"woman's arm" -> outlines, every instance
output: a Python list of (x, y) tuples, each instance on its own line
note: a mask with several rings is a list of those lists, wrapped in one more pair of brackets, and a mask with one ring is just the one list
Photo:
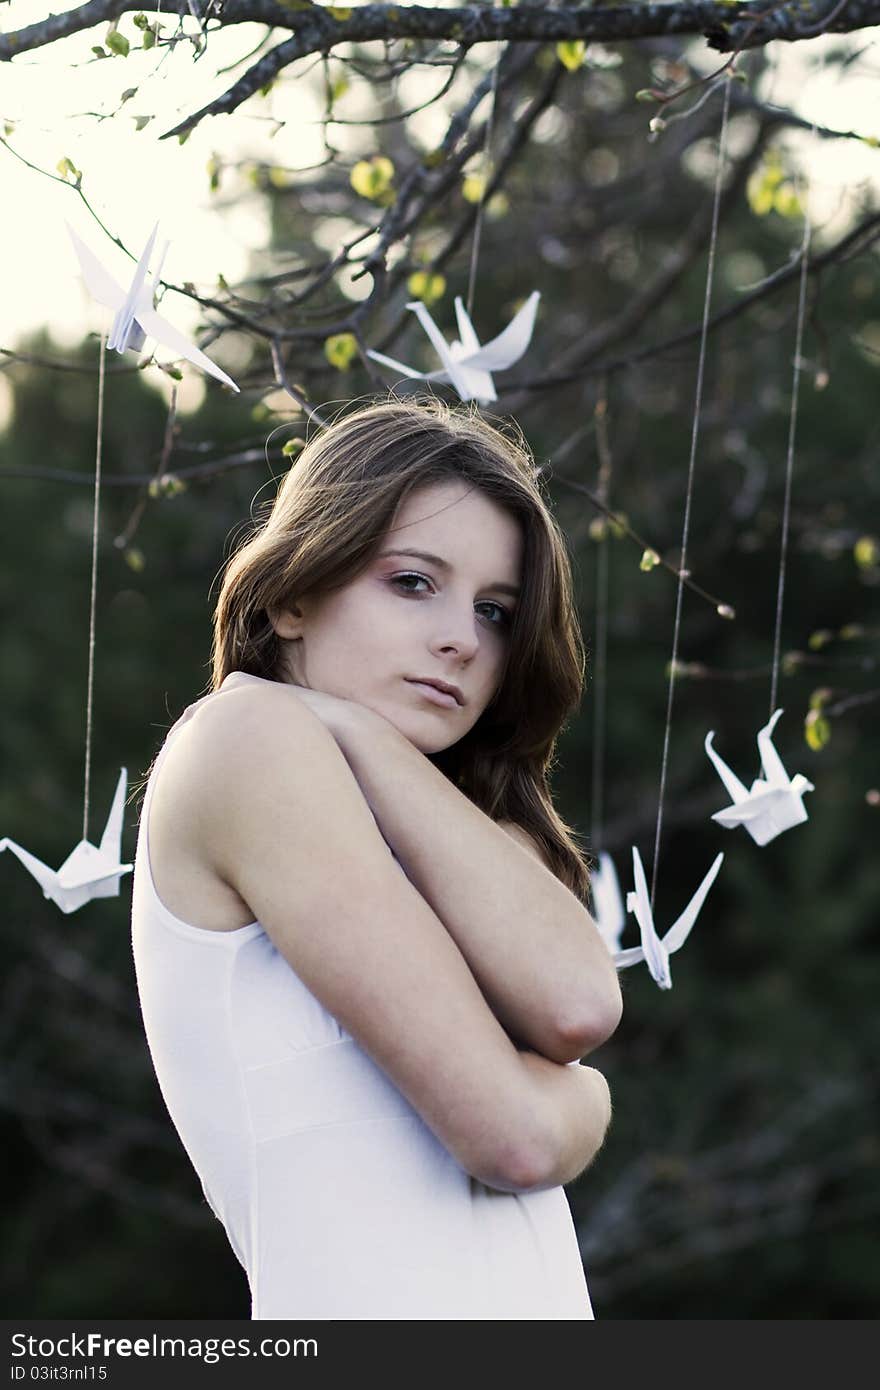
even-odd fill
[(328, 724), (375, 816), (382, 833), (409, 878), (446, 927), (467, 961), (490, 1007), (507, 1031), (553, 1062), (562, 1063), (582, 1057), (610, 1036), (621, 1018), (622, 1002), (613, 961), (586, 909), (547, 867), (470, 801), (388, 720), (352, 702), (338, 701)]
[(539, 1054), (529, 1051), (520, 1053), (520, 1059), (530, 1083), (536, 1088), (546, 1113), (545, 1125), (548, 1136), (545, 1165), (531, 1191), (571, 1183), (593, 1162), (604, 1141), (611, 1119), (610, 1091), (603, 1074), (594, 1068), (574, 1064), (560, 1065)]
[(192, 852), (235, 888), (298, 977), (387, 1076), (466, 1171), (488, 1186), (511, 1192), (530, 1191), (570, 1180), (597, 1151), (607, 1122), (607, 1102), (600, 1083), (589, 1084), (586, 1068), (563, 1066), (515, 1048), (490, 1009), (457, 945), (410, 881), (395, 866), (351, 770), (329, 731), (303, 709), (291, 711), (289, 698), (267, 685), (267, 689), (244, 689), (205, 705), (189, 726), (177, 800)]

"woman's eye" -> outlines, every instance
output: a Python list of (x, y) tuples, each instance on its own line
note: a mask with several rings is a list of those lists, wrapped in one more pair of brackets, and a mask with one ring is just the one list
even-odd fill
[[(422, 592), (411, 586), (405, 581), (412, 581), (430, 584), (430, 580), (426, 577), (416, 573), (406, 573), (392, 577), (392, 584), (402, 585), (404, 592), (415, 594)], [(509, 626), (511, 621), (511, 614), (504, 606), (493, 601), (484, 601), (482, 606), (491, 608), (497, 611), (498, 616), (490, 619), (491, 625), (498, 626)]]
[[(392, 583), (399, 584), (408, 580), (413, 580), (419, 582), (430, 583), (425, 577), (417, 574), (402, 574), (392, 577)], [(416, 592), (415, 588), (406, 590), (409, 592)]]
[(499, 616), (493, 619), (493, 625), (500, 626), (509, 626), (511, 621), (511, 616), (508, 610), (501, 605), (492, 601), (485, 601), (484, 606), (488, 606), (496, 610)]

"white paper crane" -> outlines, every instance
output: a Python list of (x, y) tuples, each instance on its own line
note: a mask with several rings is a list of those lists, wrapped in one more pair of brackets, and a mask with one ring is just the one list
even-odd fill
[(0, 851), (10, 849), (39, 883), (46, 898), (50, 898), (68, 915), (92, 899), (119, 895), (121, 876), (132, 869), (132, 865), (120, 863), (124, 802), (128, 771), (122, 767), (105, 829), (98, 848), (86, 840), (81, 840), (58, 870), (54, 871), (33, 855), (8, 838), (0, 839)]
[(641, 946), (613, 953), (617, 969), (625, 968), (644, 960), (653, 978), (660, 988), (669, 989), (672, 985), (669, 956), (680, 948), (689, 935), (707, 895), (719, 871), (724, 855), (719, 853), (687, 907), (661, 939), (656, 933), (646, 879), (638, 850), (634, 847), (632, 852), (635, 891), (627, 894), (627, 911), (635, 914), (641, 933)]
[(592, 901), (593, 917), (599, 932), (612, 954), (618, 951), (626, 919), (626, 911), (613, 861), (608, 853), (600, 852), (598, 865), (592, 871), (590, 882)]
[(755, 779), (749, 791), (712, 747), (714, 731), (707, 734), (704, 747), (733, 801), (732, 805), (711, 816), (726, 829), (743, 825), (755, 842), (761, 847), (786, 830), (809, 819), (802, 800), (805, 793), (815, 788), (801, 773), (790, 779), (772, 742), (773, 729), (784, 710), (778, 709), (757, 736), (757, 740), (764, 777)]
[(152, 281), (148, 277), (148, 266), (159, 228), (157, 223), (136, 266), (129, 290), (122, 288), (68, 225), (68, 231), (78, 258), (85, 283), (91, 295), (99, 302), (115, 311), (112, 327), (107, 342), (108, 349), (114, 349), (120, 354), (127, 350), (140, 351), (148, 335), (161, 345), (238, 392), (237, 384), (182, 333), (154, 309), (153, 300), (168, 246), (166, 242), (157, 272)]
[(459, 337), (448, 344), (434, 322), (424, 303), (420, 301), (410, 302), (405, 307), (415, 313), (443, 364), (442, 371), (423, 373), (373, 350), (367, 350), (368, 356), (412, 378), (451, 383), (463, 401), (474, 399), (485, 403), (497, 399), (491, 373), (509, 368), (525, 354), (531, 340), (540, 292), (534, 290), (507, 327), (487, 344), (481, 346), (471, 321), (459, 296), (454, 300)]

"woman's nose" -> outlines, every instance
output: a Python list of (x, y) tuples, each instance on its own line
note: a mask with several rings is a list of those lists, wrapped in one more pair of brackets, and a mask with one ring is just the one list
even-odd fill
[(480, 638), (477, 615), (472, 609), (469, 614), (457, 612), (453, 615), (446, 615), (446, 620), (437, 627), (436, 642), (439, 649), (445, 651), (453, 649), (463, 658), (472, 657), (479, 648)]

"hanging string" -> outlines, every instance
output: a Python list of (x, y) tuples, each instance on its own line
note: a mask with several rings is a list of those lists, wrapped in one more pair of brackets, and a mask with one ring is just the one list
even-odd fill
[[(595, 640), (593, 663), (593, 748), (590, 849), (597, 854), (602, 847), (604, 808), (604, 779), (606, 714), (608, 585), (610, 541), (610, 524), (605, 518), (601, 523), (603, 530), (597, 549)], [(607, 418), (607, 379), (603, 377), (594, 412), (599, 463), (597, 495), (606, 507), (610, 506), (610, 492), (612, 460), (608, 439)]]
[(701, 335), (684, 515), (678, 578), (672, 650), (669, 673), (667, 709), (663, 746), (651, 889), (651, 906), (653, 911), (656, 890), (673, 705), (681, 620), (682, 601), (687, 563), (687, 550), (695, 463), (701, 413), (706, 350), (717, 241), (729, 111), (731, 78), (726, 78), (718, 152)]
[(466, 309), (469, 317), (472, 317), (476, 274), (481, 236), (485, 197), (490, 178), (490, 163), (492, 140), (497, 100), (498, 78), (503, 52), (503, 43), (499, 40), (497, 44), (497, 54), (491, 89), (491, 103), (484, 142), (482, 180), (475, 220), (474, 238), (472, 243)]
[(787, 451), (780, 556), (777, 593), (769, 714), (773, 715), (776, 705), (780, 660), (781, 631), (789, 531), (792, 482), (799, 398), (799, 386), (802, 363), (802, 347), (805, 316), (806, 292), (811, 231), (811, 223), (808, 206), (809, 183), (803, 179), (804, 227), (800, 255), (801, 259), (796, 336)]
[(96, 452), (92, 542), (92, 556), (88, 666), (83, 826), (82, 839), (88, 840), (93, 700), (98, 540), (104, 401), (106, 335), (102, 334), (100, 340)]

